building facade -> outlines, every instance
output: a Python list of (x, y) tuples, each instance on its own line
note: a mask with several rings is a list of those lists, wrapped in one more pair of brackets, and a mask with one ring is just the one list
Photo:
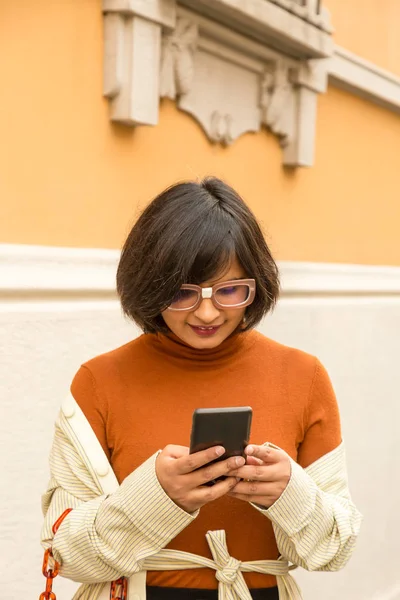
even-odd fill
[[(53, 422), (69, 382), (82, 361), (127, 341), (138, 332), (122, 319), (114, 291), (115, 268), (125, 235), (147, 202), (162, 189), (179, 180), (217, 174), (239, 191), (259, 218), (282, 273), (282, 298), (275, 312), (260, 327), (270, 337), (318, 355), (329, 370), (339, 399), (348, 454), (351, 491), (365, 518), (358, 549), (348, 566), (337, 575), (298, 573), (306, 599), (399, 600), (400, 581), (396, 567), (399, 486), (396, 482), (400, 376), (398, 366), (400, 318), (400, 211), (398, 178), (400, 171), (400, 4), (394, 0), (355, 1), (327, 0), (67, 0), (0, 1), (0, 69), (3, 85), (0, 103), (0, 323), (3, 345), (0, 385), (3, 395), (2, 441), (7, 493), (1, 520), (10, 594), (29, 595), (42, 592), (39, 498), (45, 486)], [(55, 581), (61, 597), (68, 597), (75, 584)], [(20, 578), (20, 559), (27, 573)]]

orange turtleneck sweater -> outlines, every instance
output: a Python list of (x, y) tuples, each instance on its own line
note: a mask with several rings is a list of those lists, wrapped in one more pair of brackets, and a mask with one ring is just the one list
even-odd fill
[[(95, 358), (82, 366), (73, 380), (71, 391), (91, 425), (108, 457), (120, 483), (135, 469), (158, 450), (169, 444), (189, 445), (192, 415), (195, 408), (251, 405), (253, 409), (251, 443), (258, 444), (270, 441), (282, 448), (304, 468), (337, 447), (341, 441), (340, 423), (336, 399), (327, 373), (316, 358), (298, 350), (281, 345), (254, 331), (234, 335), (213, 350), (197, 350), (187, 346), (174, 336), (146, 334), (113, 351)], [(198, 517), (166, 547), (211, 557), (205, 537), (207, 530), (225, 529), (231, 555), (242, 561), (276, 559), (279, 555), (270, 521), (248, 503), (225, 497), (202, 508)], [(214, 571), (207, 569), (149, 572), (146, 584), (154, 586), (200, 588), (216, 588), (217, 584)], [(276, 585), (275, 577), (256, 573), (246, 573), (245, 578), (250, 589)]]

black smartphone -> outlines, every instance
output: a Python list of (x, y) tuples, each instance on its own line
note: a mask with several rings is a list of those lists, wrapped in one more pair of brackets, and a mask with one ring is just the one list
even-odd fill
[(214, 446), (220, 445), (225, 448), (225, 453), (220, 457), (212, 461), (213, 462), (224, 460), (232, 456), (244, 456), (244, 449), (249, 443), (252, 415), (252, 411), (251, 407), (247, 406), (243, 407), (216, 408), (208, 409), (196, 409), (193, 414), (192, 427), (190, 443), (190, 454), (207, 449)]

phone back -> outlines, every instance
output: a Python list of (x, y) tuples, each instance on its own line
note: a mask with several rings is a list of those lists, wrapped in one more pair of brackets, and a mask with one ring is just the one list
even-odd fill
[(244, 455), (244, 449), (248, 444), (250, 435), (250, 431), (252, 416), (252, 408), (248, 407), (237, 407), (206, 409), (196, 409), (193, 414), (193, 421), (190, 445), (190, 453), (201, 451), (213, 446), (221, 445), (225, 448), (226, 452), (220, 459), (224, 459), (230, 456), (240, 455)]

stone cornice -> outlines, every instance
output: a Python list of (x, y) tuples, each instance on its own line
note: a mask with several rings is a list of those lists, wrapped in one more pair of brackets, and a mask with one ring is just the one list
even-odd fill
[(320, 58), (329, 57), (333, 50), (329, 13), (324, 9), (318, 12), (317, 2), (313, 0), (308, 0), (301, 2), (294, 0), (241, 0), (179, 0), (179, 4), (186, 6), (201, 14), (230, 27), (247, 36), (265, 43), (297, 58)]

